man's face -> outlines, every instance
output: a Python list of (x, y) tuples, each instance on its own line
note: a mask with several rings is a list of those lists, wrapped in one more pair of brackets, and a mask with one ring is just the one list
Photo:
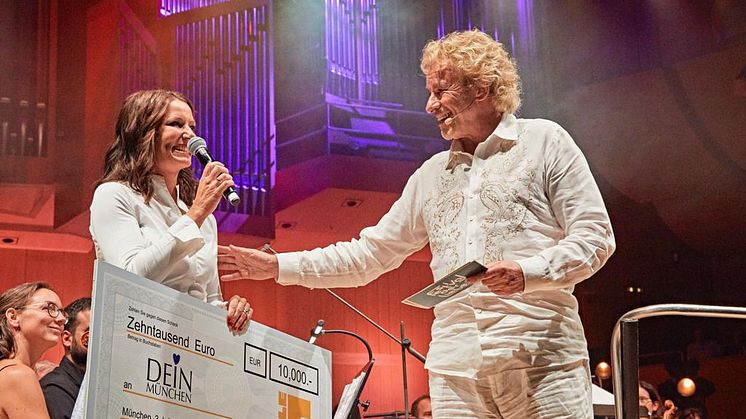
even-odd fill
[(416, 419), (432, 419), (432, 414), (431, 399), (425, 398), (418, 403), (417, 414)]
[(447, 69), (430, 72), (426, 79), (426, 85), (429, 95), (425, 110), (436, 118), (442, 136), (448, 140), (469, 138), (468, 129), (476, 115), (472, 106), (476, 99), (476, 92), (463, 85), (454, 71)]
[(86, 364), (88, 343), (90, 324), (90, 310), (81, 310), (76, 317), (76, 326), (71, 332), (65, 331), (63, 335), (63, 343), (66, 348), (69, 348), (70, 356), (75, 364), (81, 368), (85, 368)]

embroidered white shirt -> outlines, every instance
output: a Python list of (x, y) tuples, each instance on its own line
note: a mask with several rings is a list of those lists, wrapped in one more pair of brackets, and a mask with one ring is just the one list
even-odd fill
[(199, 228), (189, 216), (183, 214), (189, 209), (177, 196), (177, 203), (171, 197), (161, 176), (152, 176), (154, 192), (148, 206), (140, 194), (124, 184), (117, 182), (105, 183), (96, 188), (90, 209), (91, 214), (90, 229), (98, 259), (157, 282), (204, 301), (218, 305), (222, 301), (217, 269), (217, 222), (211, 214)]
[(436, 280), (468, 261), (476, 260), (486, 265), (499, 260), (513, 260), (520, 264), (526, 280), (525, 291), (505, 298), (498, 297), (481, 284), (476, 284), (436, 307), (426, 367), (436, 373), (468, 377), (508, 370), (567, 363), (588, 359), (585, 339), (573, 290), (575, 284), (587, 278), (602, 267), (615, 248), (613, 232), (602, 198), (584, 157), (567, 132), (555, 122), (538, 119), (519, 119), (506, 113), (495, 131), (477, 147), (473, 156), (463, 152), (459, 140), (453, 143), (450, 151), (440, 152), (427, 161), (411, 176), (401, 196), (377, 225), (363, 230), (358, 239), (308, 251), (279, 254), (279, 284), (298, 284), (315, 288), (363, 285), (400, 265), (406, 257), (429, 243), (432, 251), (431, 269)]

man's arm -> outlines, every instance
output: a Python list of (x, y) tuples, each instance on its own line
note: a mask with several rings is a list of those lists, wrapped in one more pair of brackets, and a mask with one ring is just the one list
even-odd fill
[(544, 250), (532, 257), (515, 261), (520, 265), (525, 277), (525, 293), (537, 290), (566, 288), (588, 278), (602, 267), (614, 251), (616, 246), (610, 220), (600, 192), (584, 156), (567, 132), (559, 126), (547, 148), (547, 156), (545, 162), (544, 188), (558, 225), (564, 230), (565, 236), (555, 245)]
[(359, 238), (308, 251), (285, 253), (272, 255), (252, 249), (247, 249), (234, 246), (219, 246), (219, 270), (232, 272), (220, 277), (224, 280), (276, 278), (278, 283), (285, 285), (302, 285), (312, 288), (351, 287), (364, 285), (386, 272), (396, 268), (411, 254), (425, 246), (428, 242), (427, 233), (420, 211), (420, 205), (418, 197), (418, 176), (422, 169), (418, 169), (409, 180), (401, 196), (375, 226), (364, 229)]
[(600, 193), (585, 158), (568, 133), (558, 126), (546, 149), (544, 173), (542, 188), (548, 199), (557, 223), (565, 231), (565, 236), (555, 245), (543, 250), (534, 256), (517, 260), (498, 261), (487, 266), (487, 272), (470, 278), (471, 282), (480, 281), (497, 295), (506, 296), (521, 292), (566, 288), (589, 277), (604, 265), (616, 247), (610, 220)]

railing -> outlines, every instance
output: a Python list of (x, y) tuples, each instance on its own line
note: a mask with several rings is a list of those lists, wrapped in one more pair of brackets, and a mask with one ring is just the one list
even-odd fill
[(680, 304), (662, 304), (638, 308), (628, 312), (619, 319), (613, 331), (611, 343), (611, 349), (615, 404), (616, 417), (623, 419), (639, 419), (638, 406), (639, 364), (638, 355), (638, 320), (643, 318), (672, 315), (694, 317), (727, 318), (746, 319), (746, 308), (737, 307)]

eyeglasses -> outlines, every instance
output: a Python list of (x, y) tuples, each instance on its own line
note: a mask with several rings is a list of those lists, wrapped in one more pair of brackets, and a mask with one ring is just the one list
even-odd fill
[(65, 321), (65, 325), (67, 323), (68, 319), (64, 311), (59, 307), (55, 304), (50, 302), (45, 305), (40, 306), (36, 305), (28, 305), (17, 309), (20, 310), (31, 308), (37, 308), (45, 311), (55, 320), (60, 314)]

